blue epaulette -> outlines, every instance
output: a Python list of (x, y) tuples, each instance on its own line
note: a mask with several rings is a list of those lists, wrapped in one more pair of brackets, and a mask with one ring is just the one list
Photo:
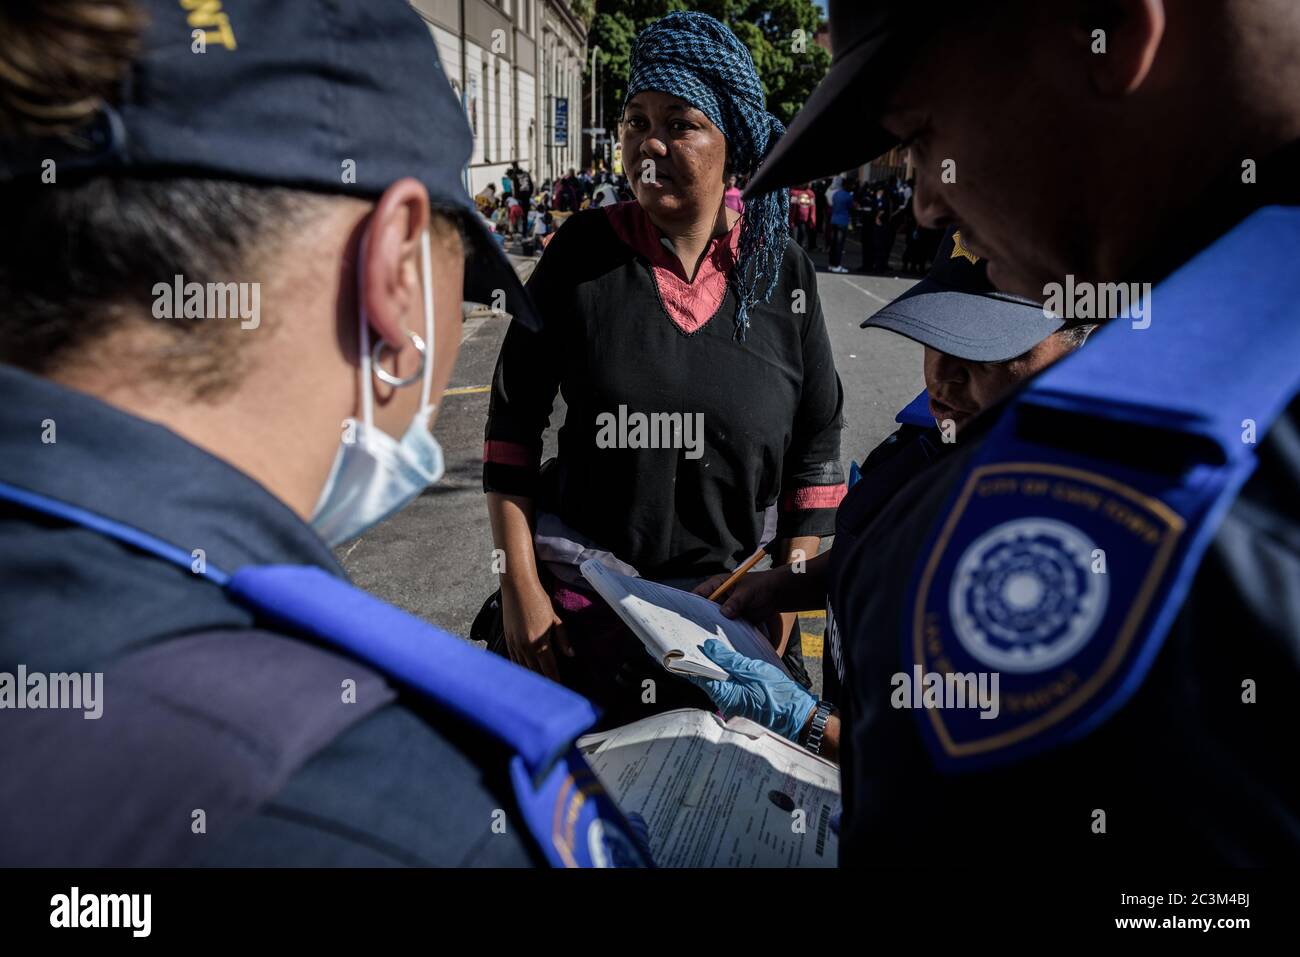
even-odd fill
[(91, 529), (206, 578), (263, 620), (291, 634), (308, 636), (359, 660), (401, 687), (420, 694), (513, 750), (509, 771), (521, 815), (544, 855), (554, 867), (647, 866), (650, 862), (642, 844), (575, 748), (576, 738), (594, 724), (597, 716), (592, 704), (576, 693), (440, 630), (314, 566), (246, 566), (230, 574), (210, 564), (196, 571), (189, 553), (146, 532), (36, 492), (0, 483), (0, 499)]
[(1075, 740), (1101, 724), (1133, 695), (1143, 682), (1182, 603), (1206, 548), (1256, 462), (1257, 445), (1300, 388), (1300, 273), (1293, 262), (1300, 245), (1300, 209), (1276, 207), (1258, 211), (1155, 288), (1141, 322), (1114, 319), (1079, 350), (1039, 376), (1011, 400), (972, 458), (922, 552), (912, 578), (901, 644), (904, 667), (927, 681), (998, 690), (988, 707), (926, 707), (915, 712), (923, 736), (939, 767), (958, 770), (1013, 760)]

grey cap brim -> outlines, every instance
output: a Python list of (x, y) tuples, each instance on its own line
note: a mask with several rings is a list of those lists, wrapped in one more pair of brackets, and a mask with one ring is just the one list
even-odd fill
[(954, 290), (928, 277), (860, 324), (861, 328), (875, 327), (890, 330), (948, 355), (976, 362), (1004, 362), (1026, 353), (1064, 326), (1064, 319), (1046, 316), (1040, 303), (1002, 294), (977, 294)]

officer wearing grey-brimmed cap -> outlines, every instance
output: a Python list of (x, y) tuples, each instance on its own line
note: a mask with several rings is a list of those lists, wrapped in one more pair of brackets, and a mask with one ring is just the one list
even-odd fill
[[(517, 278), (486, 232), (460, 182), (473, 140), (427, 27), (404, 0), (184, 3), (167, 0), (47, 0), (0, 9), (0, 205), (7, 211), (0, 260), (0, 727), (0, 866), (270, 865), (283, 866), (609, 866), (647, 863), (643, 848), (573, 745), (596, 718), (588, 701), (352, 587), (331, 549), (398, 512), (443, 475), (443, 452), (431, 429), (460, 344), (463, 293), (505, 304), (524, 325), (535, 321)], [(392, 554), (393, 567), (425, 559)]]
[(900, 422), (932, 425), (932, 421), (951, 431), (999, 401), (1018, 384), (1041, 371), (1084, 342), (1096, 323), (1064, 319), (1046, 311), (1039, 302), (997, 291), (988, 280), (986, 263), (963, 244), (960, 230), (954, 227), (945, 233), (929, 275), (862, 322), (861, 328), (881, 328), (901, 334), (924, 346), (924, 368), (927, 390), (900, 413)]
[[(955, 448), (959, 430), (1003, 399), (1019, 385), (1082, 345), (1095, 325), (1074, 323), (1046, 313), (1038, 302), (998, 292), (988, 281), (984, 262), (965, 247), (956, 228), (945, 233), (929, 275), (860, 323), (862, 328), (878, 328), (904, 335), (924, 347), (923, 372), (926, 389), (896, 415), (899, 428), (868, 453), (860, 467), (851, 468), (850, 486), (836, 513), (835, 542), (842, 555), (869, 534), (870, 524), (902, 487)], [(834, 560), (834, 549), (810, 561), (800, 574), (782, 568), (751, 574), (739, 582), (723, 603), (726, 615), (762, 621), (777, 611), (795, 611), (824, 603)], [(844, 633), (836, 624), (832, 608), (828, 616), (821, 697), (826, 706), (844, 700)], [(704, 581), (695, 591), (709, 596), (725, 576)]]

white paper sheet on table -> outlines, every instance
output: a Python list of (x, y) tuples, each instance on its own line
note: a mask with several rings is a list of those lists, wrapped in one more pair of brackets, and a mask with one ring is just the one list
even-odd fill
[(638, 813), (648, 824), (651, 855), (660, 867), (834, 867), (838, 859), (838, 836), (829, 828), (831, 815), (839, 808), (839, 767), (749, 721), (737, 718), (725, 723), (717, 715), (695, 709), (679, 709), (580, 739), (578, 745), (604, 786), (625, 813)]
[(720, 606), (704, 597), (638, 577), (620, 574), (592, 559), (579, 565), (582, 575), (638, 637), (656, 659), (669, 671), (729, 681), (728, 674), (708, 658), (699, 648), (705, 641), (714, 638), (746, 657), (764, 660), (785, 671), (771, 644), (761, 632), (747, 621), (723, 617)]

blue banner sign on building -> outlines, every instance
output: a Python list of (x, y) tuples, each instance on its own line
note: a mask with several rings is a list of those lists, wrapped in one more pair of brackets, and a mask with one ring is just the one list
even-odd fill
[(556, 97), (555, 101), (554, 146), (568, 146), (568, 97)]

